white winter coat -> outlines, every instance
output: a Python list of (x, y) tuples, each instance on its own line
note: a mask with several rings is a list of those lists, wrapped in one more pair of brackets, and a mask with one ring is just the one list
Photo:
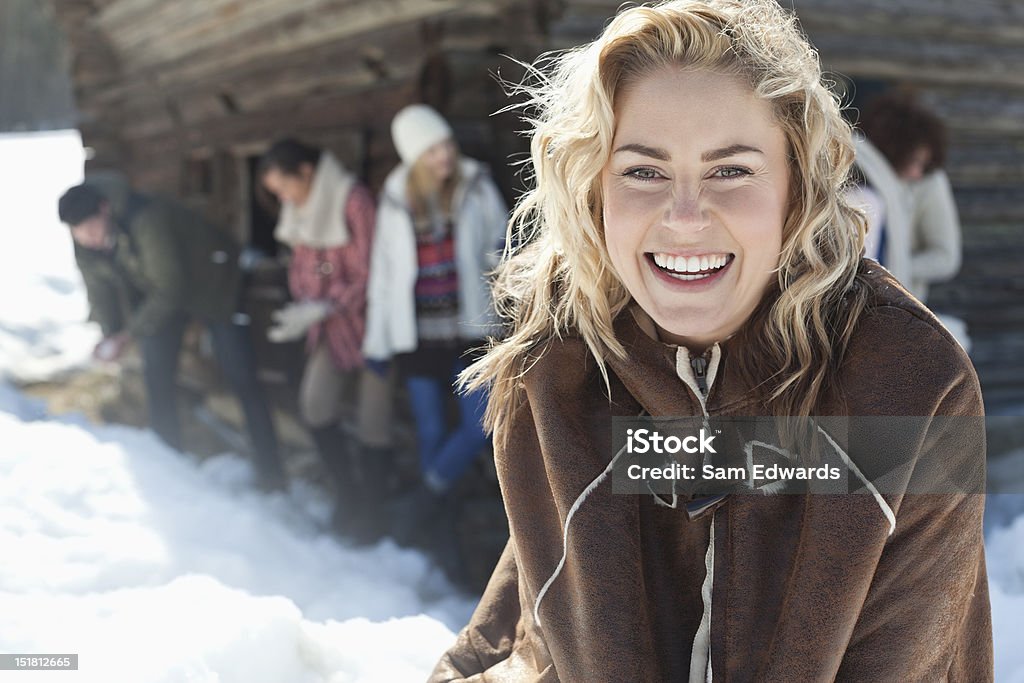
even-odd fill
[(912, 223), (910, 277), (909, 290), (922, 301), (926, 301), (930, 283), (952, 279), (960, 269), (962, 253), (961, 246), (961, 231), (958, 214), (949, 179), (945, 172), (940, 169), (929, 174), (920, 180), (909, 184), (909, 194), (911, 198)]
[[(363, 347), (364, 356), (374, 360), (385, 360), (399, 353), (414, 351), (417, 347), (416, 306), (414, 292), (418, 271), (415, 230), (406, 198), (408, 167), (400, 165), (391, 172), (385, 182), (378, 208), (367, 295), (367, 324)], [(498, 262), (504, 242), (508, 220), (507, 208), (485, 165), (465, 157), (460, 160), (460, 182), (453, 197), (454, 245), (459, 287), (459, 336), (465, 340), (479, 340), (497, 332), (488, 277)]]
[(856, 163), (868, 182), (882, 197), (886, 210), (886, 268), (919, 300), (926, 301), (930, 282), (951, 279), (959, 270), (961, 259), (961, 241), (959, 220), (948, 176), (940, 169), (929, 174), (919, 181), (906, 183), (900, 179), (882, 154), (865, 138), (859, 135), (855, 137)]

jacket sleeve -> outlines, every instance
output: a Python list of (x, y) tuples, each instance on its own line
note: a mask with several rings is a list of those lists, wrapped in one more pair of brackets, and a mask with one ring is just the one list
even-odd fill
[(183, 305), (188, 285), (183, 258), (174, 235), (171, 220), (161, 209), (155, 209), (140, 216), (133, 227), (133, 236), (139, 259), (147, 280), (147, 285), (144, 296), (129, 325), (129, 332), (134, 336), (155, 334)]
[(391, 251), (388, 241), (389, 223), (394, 223), (395, 213), (402, 210), (391, 204), (385, 195), (382, 199), (376, 214), (376, 226), (370, 249), (370, 267), (367, 289), (367, 315), (363, 349), (364, 357), (373, 360), (389, 360), (392, 354), (392, 346), (390, 341), (388, 311), (390, 304), (392, 278)]
[[(960, 380), (947, 389), (920, 442), (922, 446), (907, 493), (898, 500), (895, 529), (882, 550), (836, 680), (977, 681), (993, 680), (993, 658), (982, 523), (984, 508), (984, 423), (980, 389), (972, 372), (964, 372)], [(951, 485), (941, 488), (935, 485), (941, 479)]]
[[(519, 575), (511, 539), (504, 550), (481, 599), (469, 623), (458, 635), (455, 643), (441, 658), (429, 679), (429, 683), (445, 683), (459, 681), (482, 681), (484, 673), (507, 660), (511, 654), (517, 638), (521, 616), (518, 582)], [(492, 676), (487, 681), (510, 680), (505, 678), (497, 679)]]
[(121, 331), (124, 326), (123, 306), (119, 289), (116, 282), (99, 272), (83, 258), (78, 258), (79, 266), (86, 288), (90, 311), (89, 318), (99, 324), (104, 336), (109, 337)]
[(350, 236), (350, 242), (340, 250), (340, 258), (343, 267), (339, 269), (341, 277), (334, 278), (330, 281), (328, 296), (338, 311), (359, 310), (366, 300), (370, 265), (371, 250), (376, 218), (376, 208), (369, 190), (358, 184), (351, 191), (346, 202), (345, 213)]
[(961, 265), (961, 233), (957, 209), (948, 176), (940, 169), (914, 187), (914, 242), (911, 260), (912, 279), (929, 282), (947, 280), (956, 275)]
[[(548, 549), (561, 547), (561, 531), (548, 516), (557, 514), (547, 473), (543, 466), (543, 452), (528, 393), (495, 434), (495, 463), (509, 522), (510, 538), (481, 599), (468, 624), (459, 634), (454, 644), (442, 657), (429, 680), (433, 683), (454, 681), (472, 683), (552, 683), (559, 680), (544, 629), (534, 618), (537, 592), (544, 579), (530, 577), (531, 567), (544, 566), (540, 573), (550, 572), (557, 551), (541, 559), (534, 555), (538, 544)], [(525, 383), (531, 387), (548, 384), (548, 373), (540, 373)]]

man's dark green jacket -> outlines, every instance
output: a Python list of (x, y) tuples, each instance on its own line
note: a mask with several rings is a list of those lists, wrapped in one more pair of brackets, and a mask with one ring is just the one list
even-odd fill
[(211, 225), (196, 212), (173, 200), (136, 193), (118, 176), (87, 177), (86, 182), (97, 187), (110, 200), (115, 225), (116, 245), (110, 253), (76, 246), (75, 255), (86, 285), (93, 320), (99, 323), (105, 336), (125, 331), (135, 336), (153, 335), (174, 316), (180, 312), (207, 320), (228, 320), (236, 308), (240, 280), (237, 245), (227, 234)]

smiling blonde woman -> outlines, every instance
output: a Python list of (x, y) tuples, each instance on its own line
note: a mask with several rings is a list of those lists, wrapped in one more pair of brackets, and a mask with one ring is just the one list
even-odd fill
[[(981, 521), (985, 497), (974, 494), (984, 466), (981, 390), (969, 360), (931, 313), (874, 263), (861, 259), (865, 221), (842, 198), (853, 156), (851, 133), (822, 77), (817, 57), (790, 15), (770, 0), (677, 1), (623, 10), (595, 42), (541, 62), (526, 111), (532, 124), (533, 186), (513, 212), (516, 251), (501, 265), (495, 295), (512, 331), (462, 376), (467, 388), (491, 388), (487, 420), (495, 435), (495, 457), (510, 527), (510, 541), (472, 619), (435, 669), (432, 681), (672, 681), (991, 680), (991, 631)], [(687, 498), (612, 493), (611, 420), (638, 415), (716, 418), (739, 416), (848, 416), (852, 419), (917, 416), (898, 436), (859, 433), (834, 446), (869, 495), (721, 495)], [(972, 473), (974, 486), (940, 495), (876, 488), (855, 463), (873, 447), (884, 461), (891, 451), (916, 466), (953, 454), (948, 466)], [(953, 450), (933, 428), (937, 417), (963, 419), (969, 431)]]

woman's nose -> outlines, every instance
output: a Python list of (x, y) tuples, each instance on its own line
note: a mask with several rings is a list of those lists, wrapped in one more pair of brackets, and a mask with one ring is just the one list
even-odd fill
[(707, 223), (702, 200), (699, 189), (690, 187), (677, 187), (673, 191), (665, 219), (666, 226), (675, 230), (698, 231), (706, 227)]

